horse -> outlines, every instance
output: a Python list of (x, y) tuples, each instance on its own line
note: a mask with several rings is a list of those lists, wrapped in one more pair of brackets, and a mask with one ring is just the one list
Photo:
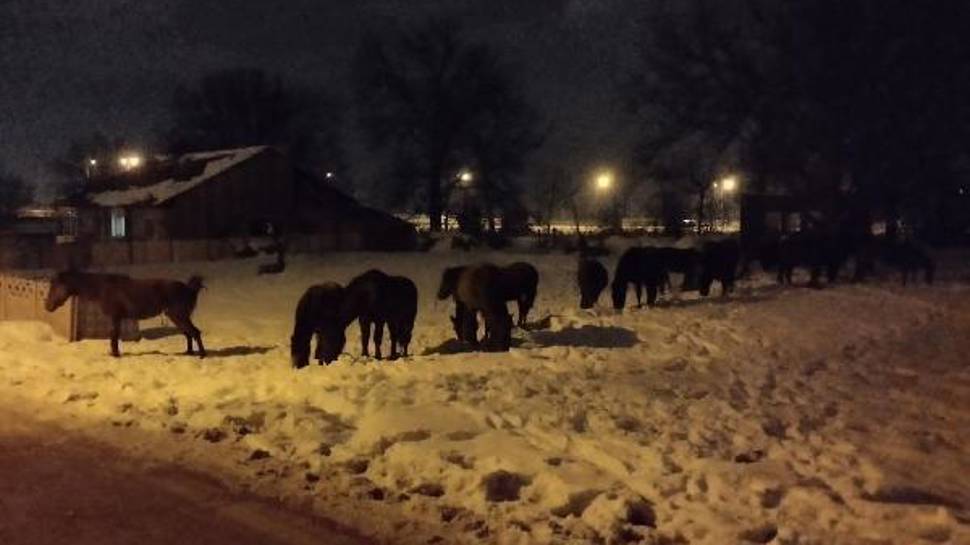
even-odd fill
[(821, 288), (821, 277), (824, 271), (828, 283), (834, 283), (838, 278), (839, 273), (851, 253), (850, 244), (840, 238), (820, 233), (803, 232), (793, 234), (783, 238), (778, 242), (777, 251), (779, 265), (777, 275), (778, 284), (791, 284), (794, 269), (798, 266), (806, 267), (810, 273), (810, 287)]
[(887, 263), (900, 271), (903, 286), (907, 285), (910, 279), (916, 280), (918, 271), (923, 270), (926, 284), (932, 284), (934, 279), (936, 266), (934, 261), (925, 250), (911, 240), (888, 245), (884, 252), (884, 258)]
[(477, 313), (481, 312), (484, 316), (486, 333), (484, 341), (485, 350), (494, 351), (508, 351), (511, 346), (512, 320), (505, 303), (509, 300), (511, 276), (508, 271), (491, 264), (482, 264), (466, 267), (452, 267), (444, 271), (437, 296), (440, 301), (450, 296), (456, 301), (456, 316), (452, 320), (459, 339), (477, 346)]
[[(519, 327), (525, 327), (526, 319), (535, 301), (539, 279), (538, 271), (531, 264), (524, 262), (516, 262), (503, 267), (498, 267), (499, 271), (496, 276), (497, 289), (505, 302), (513, 301), (517, 303), (518, 312), (517, 323)], [(438, 295), (439, 301), (451, 296), (457, 284), (458, 278), (467, 267), (459, 266), (446, 269), (443, 273)], [(473, 315), (469, 317), (464, 316), (464, 309), (456, 300), (456, 314), (452, 319), (458, 340), (466, 340), (465, 335), (461, 331), (464, 324), (470, 326), (472, 321), (476, 322), (473, 331), (477, 331), (477, 318)]]
[(527, 316), (533, 306), (537, 293), (539, 278), (538, 272), (534, 266), (525, 262), (515, 262), (502, 268), (498, 279), (505, 301), (515, 300), (518, 308), (517, 323), (519, 327), (525, 326)]
[(369, 357), (368, 348), (372, 324), (374, 328), (375, 357), (380, 360), (384, 325), (387, 324), (391, 342), (390, 359), (398, 359), (398, 347), (402, 349), (403, 355), (407, 356), (417, 310), (417, 289), (414, 283), (406, 277), (390, 276), (374, 268), (353, 279), (346, 287), (346, 295), (342, 313), (344, 319), (357, 317), (361, 330), (362, 354)]
[(669, 272), (675, 272), (683, 275), (683, 281), (680, 289), (684, 291), (695, 289), (697, 269), (701, 261), (701, 255), (696, 249), (683, 249), (671, 247), (661, 247), (656, 250), (665, 272), (664, 277), (664, 287), (670, 286), (669, 277)]
[(709, 241), (703, 244), (701, 255), (701, 269), (699, 291), (700, 295), (705, 297), (709, 295), (711, 286), (715, 280), (721, 282), (721, 294), (723, 298), (733, 291), (736, 282), (737, 270), (741, 253), (738, 241), (731, 239), (719, 241)]
[(593, 307), (608, 284), (608, 273), (605, 267), (597, 260), (585, 258), (581, 258), (578, 265), (577, 276), (577, 282), (579, 286), (581, 296), (580, 309), (588, 309)]
[(642, 307), (642, 290), (646, 286), (647, 296), (647, 304), (652, 307), (656, 302), (658, 290), (665, 280), (665, 271), (660, 254), (653, 248), (635, 247), (629, 249), (621, 255), (616, 268), (612, 285), (612, 293), (613, 305), (616, 310), (622, 310), (625, 305), (628, 284), (634, 284), (636, 291), (638, 307)]
[(299, 369), (308, 365), (309, 361), (311, 339), (316, 335), (316, 348), (314, 355), (320, 364), (328, 364), (335, 360), (343, 350), (346, 342), (345, 333), (346, 327), (354, 320), (344, 316), (343, 309), (345, 302), (345, 289), (338, 284), (330, 282), (312, 286), (302, 295), (296, 307), (294, 328), (291, 337), (291, 359), (293, 367)]
[(199, 357), (204, 358), (206, 354), (200, 331), (191, 320), (203, 282), (201, 277), (193, 276), (186, 282), (158, 279), (134, 279), (126, 275), (116, 274), (99, 274), (74, 271), (64, 271), (56, 274), (51, 281), (51, 286), (45, 302), (45, 310), (53, 312), (73, 296), (98, 303), (103, 311), (112, 321), (110, 344), (112, 357), (120, 357), (119, 342), (122, 319), (147, 319), (164, 313), (187, 338), (187, 354), (194, 355), (193, 341), (197, 344)]

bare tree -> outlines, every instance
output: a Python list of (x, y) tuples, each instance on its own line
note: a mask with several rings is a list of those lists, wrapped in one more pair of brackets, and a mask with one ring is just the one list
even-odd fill
[(458, 25), (452, 20), (434, 19), (412, 30), (365, 38), (358, 51), (354, 69), (359, 119), (371, 152), (383, 154), (392, 175), (382, 178), (391, 186), (407, 186), (408, 192), (387, 186), (387, 193), (411, 195), (421, 201), (433, 231), (441, 230), (441, 217), (450, 192), (455, 186), (455, 172), (471, 161), (479, 171), (476, 176), (487, 207), (504, 198), (514, 189), (513, 179), (520, 172), (524, 157), (538, 145), (533, 113), (522, 97), (516, 84), (494, 50), (486, 45), (468, 43), (462, 37)]
[(173, 97), (172, 108), (174, 123), (166, 138), (170, 150), (179, 152), (259, 145), (284, 145), (297, 163), (343, 174), (345, 168), (340, 138), (341, 119), (336, 101), (324, 92), (299, 88), (286, 84), (280, 76), (269, 74), (259, 69), (240, 68), (219, 71), (208, 74), (192, 85), (178, 87)]
[(965, 39), (970, 6), (961, 2), (912, 3), (871, 0), (755, 0), (748, 2), (724, 2), (716, 0), (660, 0), (643, 5), (642, 65), (628, 94), (643, 123), (642, 155), (656, 155), (697, 133), (719, 148), (724, 142), (737, 146), (737, 159), (755, 188), (780, 185), (806, 202), (828, 200), (835, 210), (853, 201), (882, 208), (891, 221), (911, 208), (920, 209), (952, 191), (958, 157), (966, 156), (970, 130), (970, 106), (964, 98), (970, 93), (970, 45)]
[(569, 176), (564, 168), (559, 166), (541, 168), (528, 185), (527, 195), (533, 215), (538, 223), (544, 226), (547, 234), (551, 234), (553, 221), (561, 214), (573, 214), (577, 223), (579, 214), (574, 203), (579, 191), (579, 186), (575, 178)]

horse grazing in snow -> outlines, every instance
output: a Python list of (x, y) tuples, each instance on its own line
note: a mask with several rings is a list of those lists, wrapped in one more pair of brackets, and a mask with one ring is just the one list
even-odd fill
[(199, 356), (204, 358), (206, 354), (200, 331), (192, 322), (191, 316), (196, 306), (198, 295), (203, 286), (202, 278), (194, 275), (186, 282), (158, 279), (134, 279), (126, 275), (88, 273), (76, 271), (65, 271), (55, 275), (45, 302), (45, 310), (53, 312), (73, 296), (99, 303), (103, 312), (113, 321), (110, 344), (112, 357), (120, 357), (119, 342), (122, 319), (147, 319), (164, 313), (185, 336), (187, 343), (187, 354), (194, 354), (193, 340), (197, 345)]
[(585, 309), (592, 308), (598, 300), (602, 292), (608, 284), (608, 273), (605, 267), (597, 260), (585, 258), (581, 258), (579, 262), (577, 273), (577, 282), (579, 286), (581, 295), (580, 308)]
[(321, 363), (331, 363), (342, 353), (346, 341), (345, 334), (346, 327), (353, 321), (353, 317), (348, 318), (343, 315), (342, 309), (345, 298), (345, 289), (338, 284), (332, 282), (313, 286), (307, 289), (297, 304), (294, 328), (291, 338), (291, 359), (293, 367), (299, 369), (309, 365), (311, 339), (316, 336), (315, 358)]
[(616, 268), (612, 285), (612, 296), (614, 308), (619, 311), (625, 307), (628, 284), (633, 284), (636, 292), (638, 306), (642, 306), (642, 293), (645, 286), (647, 293), (647, 304), (652, 307), (656, 302), (659, 289), (666, 281), (667, 276), (661, 253), (656, 248), (632, 247), (622, 254)]
[[(437, 296), (440, 301), (452, 296), (456, 304), (456, 314), (452, 321), (459, 340), (478, 347), (477, 330), (477, 313), (482, 312), (485, 322), (485, 331), (484, 348), (489, 351), (508, 351), (511, 346), (512, 319), (505, 304), (509, 300), (523, 301), (530, 292), (533, 299), (535, 291), (529, 274), (521, 274), (525, 268), (510, 272), (508, 268), (501, 268), (491, 264), (482, 264), (473, 266), (448, 268), (444, 271)], [(520, 320), (524, 322), (523, 306), (520, 306)], [(525, 286), (521, 285), (523, 278), (527, 282)]]
[(403, 355), (407, 357), (417, 311), (418, 293), (414, 282), (403, 276), (390, 276), (376, 269), (372, 269), (351, 280), (345, 289), (345, 299), (343, 307), (344, 320), (354, 315), (358, 319), (361, 331), (362, 355), (369, 356), (370, 325), (374, 325), (374, 354), (377, 359), (381, 359), (381, 349), (384, 325), (387, 325), (391, 343), (390, 359), (397, 359), (399, 347)]
[(721, 283), (721, 293), (722, 297), (726, 296), (734, 290), (741, 253), (738, 241), (731, 239), (717, 241), (709, 241), (704, 243), (701, 254), (701, 266), (699, 292), (704, 297), (708, 296), (712, 285), (715, 280)]
[(391, 343), (390, 359), (395, 359), (400, 355), (407, 356), (416, 316), (418, 295), (416, 286), (410, 279), (398, 276), (390, 276), (374, 268), (358, 276), (345, 287), (332, 282), (310, 287), (301, 298), (296, 309), (294, 330), (291, 339), (291, 356), (293, 367), (302, 368), (309, 363), (311, 339), (316, 336), (315, 358), (321, 363), (331, 363), (343, 352), (346, 342), (345, 330), (354, 320), (358, 320), (361, 331), (362, 352), (364, 356), (369, 356), (371, 326), (374, 326), (375, 357), (380, 359), (384, 324), (388, 327)]

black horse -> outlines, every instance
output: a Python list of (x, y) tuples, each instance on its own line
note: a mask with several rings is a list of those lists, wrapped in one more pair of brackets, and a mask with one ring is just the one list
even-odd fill
[(54, 276), (44, 305), (48, 312), (53, 312), (73, 296), (98, 303), (103, 311), (112, 321), (110, 345), (112, 357), (120, 357), (119, 342), (122, 320), (127, 319), (147, 319), (164, 313), (185, 336), (187, 343), (187, 354), (194, 354), (193, 340), (197, 345), (199, 356), (204, 358), (206, 354), (200, 331), (191, 320), (203, 282), (201, 277), (193, 276), (186, 282), (158, 279), (134, 279), (126, 275), (85, 273), (76, 271), (64, 271)]
[(608, 273), (605, 267), (599, 262), (593, 259), (583, 258), (579, 261), (577, 273), (577, 282), (579, 286), (581, 295), (580, 308), (585, 309), (592, 308), (598, 300), (602, 292), (608, 284)]
[(882, 256), (886, 263), (900, 271), (903, 286), (907, 285), (910, 279), (916, 280), (918, 272), (923, 271), (926, 284), (932, 284), (934, 279), (936, 266), (935, 262), (923, 248), (911, 240), (907, 240), (893, 244), (887, 244)]
[(725, 240), (704, 242), (701, 253), (701, 267), (699, 291), (703, 297), (709, 296), (711, 287), (714, 281), (721, 282), (722, 296), (726, 296), (734, 290), (741, 253), (738, 241), (731, 239)]
[(309, 362), (311, 339), (316, 335), (316, 348), (314, 355), (319, 362), (328, 364), (336, 359), (343, 351), (346, 342), (345, 333), (346, 327), (353, 321), (354, 317), (348, 317), (342, 314), (346, 296), (344, 287), (331, 282), (309, 287), (297, 304), (294, 329), (291, 338), (291, 358), (293, 366), (298, 369), (307, 366)]
[(794, 268), (799, 267), (805, 267), (810, 273), (810, 286), (817, 288), (821, 287), (821, 278), (823, 273), (830, 284), (837, 280), (840, 271), (851, 254), (851, 247), (846, 239), (817, 232), (800, 232), (783, 237), (777, 243), (778, 268), (777, 279), (780, 284), (791, 284)]
[(646, 289), (648, 306), (653, 306), (656, 302), (659, 287), (666, 281), (666, 275), (661, 256), (655, 248), (634, 247), (629, 249), (621, 256), (616, 268), (612, 285), (612, 296), (614, 308), (618, 310), (624, 309), (628, 284), (634, 284), (636, 292), (638, 306), (642, 308), (642, 293), (644, 286)]
[(669, 273), (674, 272), (684, 275), (681, 287), (681, 291), (688, 291), (696, 289), (697, 280), (696, 278), (698, 269), (701, 263), (701, 254), (696, 249), (690, 248), (684, 249), (672, 247), (660, 247), (655, 249), (664, 269), (664, 282), (661, 287), (662, 292), (664, 287), (670, 287)]
[(343, 317), (357, 316), (361, 331), (362, 355), (369, 356), (368, 348), (372, 324), (374, 328), (374, 354), (377, 359), (382, 359), (381, 349), (384, 325), (387, 325), (390, 337), (390, 359), (397, 359), (399, 347), (405, 357), (407, 356), (417, 310), (418, 293), (415, 284), (408, 278), (397, 276), (391, 276), (373, 268), (353, 279), (347, 286), (343, 313)]

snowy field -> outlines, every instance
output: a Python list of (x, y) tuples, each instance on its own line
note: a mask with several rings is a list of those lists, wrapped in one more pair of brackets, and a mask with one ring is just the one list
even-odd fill
[[(763, 276), (743, 283), (733, 298), (668, 297), (661, 308), (613, 312), (605, 292), (594, 311), (579, 311), (574, 257), (443, 253), (419, 254), (337, 254), (324, 258), (296, 258), (281, 277), (257, 277), (253, 260), (131, 270), (134, 275), (184, 278), (197, 271), (208, 278), (195, 316), (211, 356), (203, 361), (181, 355), (185, 341), (158, 318), (141, 323), (147, 339), (122, 345), (123, 359), (109, 358), (107, 341), (64, 342), (39, 323), (0, 323), (0, 402), (30, 407), (40, 416), (118, 445), (137, 457), (171, 458), (234, 484), (327, 515), (382, 543), (424, 543), (875, 544), (970, 543), (970, 284), (952, 275), (936, 286), (903, 288), (889, 281), (827, 289), (777, 288)], [(332, 366), (291, 370), (288, 347), (294, 305), (306, 286), (328, 280), (343, 282), (371, 267), (414, 278), (420, 290), (420, 304), (411, 358), (392, 363), (361, 359), (356, 324), (348, 330), (347, 352)], [(516, 331), (513, 351), (503, 354), (463, 353), (452, 339), (449, 303), (433, 300), (441, 270), (450, 264), (487, 260), (504, 263), (527, 258), (540, 269), (539, 295), (529, 331)]]

